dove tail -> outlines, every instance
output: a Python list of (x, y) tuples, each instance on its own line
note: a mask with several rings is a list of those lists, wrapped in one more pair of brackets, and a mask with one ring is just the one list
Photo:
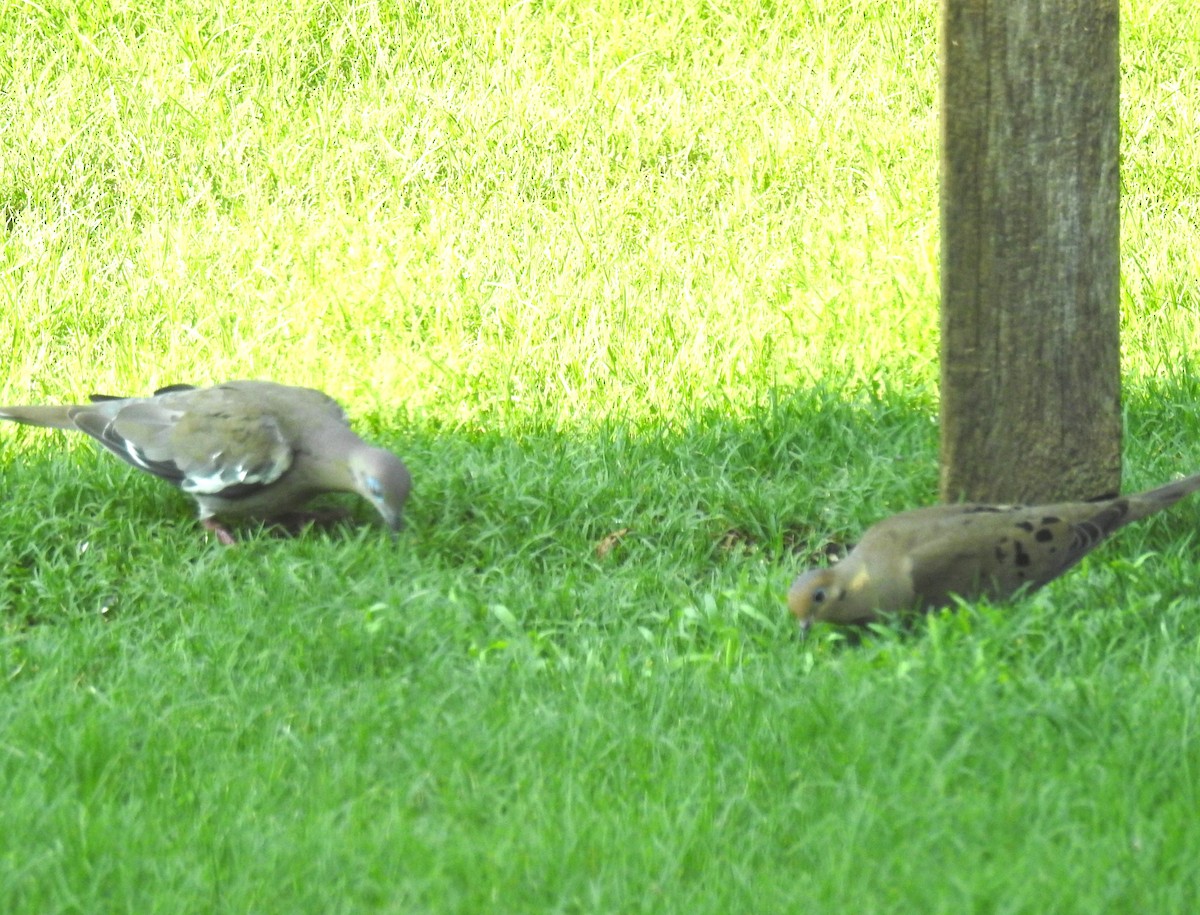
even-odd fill
[(71, 417), (73, 406), (63, 405), (61, 406), (24, 406), (0, 407), (0, 420), (8, 420), (27, 425), (72, 430), (77, 429)]
[(1200, 489), (1200, 474), (1195, 474), (1173, 482), (1129, 497), (1130, 509), (1128, 521), (1138, 520), (1168, 507), (1190, 494)]

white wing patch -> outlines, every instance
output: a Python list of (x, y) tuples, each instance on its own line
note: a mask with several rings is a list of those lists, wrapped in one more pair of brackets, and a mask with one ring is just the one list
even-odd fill
[(277, 482), (293, 464), (293, 448), (269, 402), (265, 402), (260, 391), (274, 388), (248, 384), (242, 387), (227, 386), (208, 389), (169, 389), (148, 399), (106, 400), (71, 411), (71, 418), (75, 425), (131, 464), (171, 482), (192, 495), (231, 500), (241, 499)]
[[(112, 438), (120, 445), (118, 453), (122, 453), (134, 466), (152, 473), (158, 473), (159, 471), (156, 466), (157, 462), (153, 462), (135, 442), (114, 436)], [(111, 430), (112, 422), (104, 430), (106, 434)]]
[(251, 460), (245, 455), (234, 458), (222, 450), (213, 451), (207, 459), (190, 468), (180, 483), (181, 488), (188, 493), (202, 495), (219, 495), (233, 488), (266, 486), (272, 484), (282, 476), (292, 463), (292, 451), (281, 439), (268, 453), (259, 455), (257, 460)]

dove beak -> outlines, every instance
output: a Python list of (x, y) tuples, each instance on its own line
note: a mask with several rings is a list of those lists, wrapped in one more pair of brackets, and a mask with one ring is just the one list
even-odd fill
[(405, 521), (402, 514), (397, 512), (388, 514), (383, 518), (393, 540), (397, 540), (399, 533), (405, 529)]

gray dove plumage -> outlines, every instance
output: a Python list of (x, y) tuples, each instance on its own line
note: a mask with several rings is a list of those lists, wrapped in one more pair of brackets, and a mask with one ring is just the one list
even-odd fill
[(1142, 493), (1091, 502), (1068, 502), (1036, 506), (993, 506), (971, 503), (935, 506), (900, 513), (870, 526), (854, 550), (834, 566), (810, 570), (796, 578), (788, 594), (788, 607), (805, 629), (816, 621), (861, 625), (898, 611), (935, 609), (953, 604), (953, 595), (969, 600), (982, 596), (1004, 600), (1022, 589), (1033, 590), (1065, 573), (1115, 530), (1168, 507), (1200, 487), (1200, 473)]
[(0, 407), (0, 418), (24, 424), (83, 431), (126, 462), (174, 484), (197, 500), (200, 522), (225, 545), (234, 539), (218, 518), (275, 519), (297, 514), (310, 499), (327, 492), (353, 492), (370, 502), (393, 531), (403, 526), (403, 508), (411, 488), (411, 477), (404, 463), (392, 453), (369, 445), (351, 430), (344, 412), (336, 400), (317, 390), (249, 379), (202, 388), (179, 384), (157, 390), (153, 396), (120, 398), (94, 394), (89, 405)]

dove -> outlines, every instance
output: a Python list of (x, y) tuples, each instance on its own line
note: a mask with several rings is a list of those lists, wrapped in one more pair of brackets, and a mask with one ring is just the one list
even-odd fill
[(941, 505), (899, 513), (870, 526), (856, 547), (836, 565), (806, 571), (794, 580), (787, 597), (789, 609), (805, 630), (818, 621), (846, 624), (865, 624), (897, 611), (933, 609), (953, 605), (953, 597), (1005, 599), (1023, 590), (1032, 591), (1065, 573), (1115, 530), (1169, 507), (1200, 487), (1200, 473), (1141, 493), (1089, 502), (1067, 502), (1036, 506), (996, 506), (972, 503)]
[(398, 456), (364, 442), (351, 429), (341, 405), (321, 391), (258, 380), (242, 380), (202, 388), (182, 384), (161, 388), (149, 397), (92, 396), (91, 403), (81, 405), (0, 407), (0, 418), (28, 425), (83, 431), (126, 462), (176, 485), (197, 501), (200, 524), (226, 546), (235, 542), (231, 533), (217, 518), (278, 519), (296, 515), (310, 499), (327, 492), (354, 492), (370, 502), (393, 532), (402, 528), (404, 506), (411, 488), (411, 474)]

